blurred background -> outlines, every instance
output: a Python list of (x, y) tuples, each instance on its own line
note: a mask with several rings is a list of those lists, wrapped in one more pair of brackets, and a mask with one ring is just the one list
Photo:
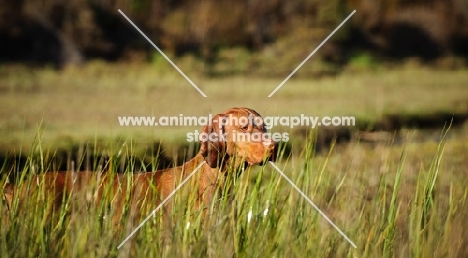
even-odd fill
[[(118, 152), (126, 142), (134, 144), (143, 152), (163, 149), (166, 158), (185, 158), (193, 155), (197, 148), (185, 141), (185, 133), (202, 128), (169, 127), (120, 127), (117, 116), (166, 116), (215, 114), (234, 106), (249, 106), (264, 115), (355, 116), (358, 124), (351, 128), (320, 128), (317, 148), (326, 148), (334, 140), (347, 142), (351, 140), (386, 141), (405, 129), (433, 130), (422, 134), (421, 139), (431, 141), (451, 120), (456, 128), (465, 128), (468, 111), (468, 2), (464, 0), (310, 0), (284, 1), (275, 0), (203, 1), (131, 0), (26, 0), (0, 1), (0, 151), (3, 158), (23, 156), (39, 147), (51, 157), (60, 157), (69, 161), (98, 146)], [(119, 8), (193, 80), (208, 97), (204, 98), (118, 13)], [(353, 10), (358, 12), (271, 98), (266, 98)], [(277, 129), (290, 131), (292, 138), (299, 143), (311, 128)]]
[[(468, 2), (461, 0), (387, 0), (381, 1), (359, 0), (300, 0), (291, 2), (272, 0), (220, 1), (208, 0), (199, 1), (119, 0), (72, 0), (68, 1), (50, 0), (33, 1), (21, 0), (17, 1), (2, 1), (0, 17), (0, 54), (2, 63), (49, 64), (59, 69), (70, 64), (79, 64), (96, 59), (111, 61), (135, 61), (148, 62), (158, 58), (154, 50), (116, 10), (121, 9), (159, 46), (168, 53), (178, 57), (191, 55), (207, 64), (206, 71), (215, 75), (238, 72), (277, 74), (277, 71), (290, 70), (289, 62), (296, 64), (305, 53), (311, 52), (312, 46), (321, 41), (353, 10), (357, 10), (356, 14), (319, 53), (321, 60), (337, 66), (343, 65), (362, 55), (381, 60), (397, 61), (409, 57), (417, 57), (423, 62), (430, 62), (442, 57), (453, 56), (465, 57), (468, 53)], [(223, 67), (218, 64), (226, 59), (240, 59), (237, 67)], [(333, 68), (315, 73), (337, 72)], [(272, 64), (267, 58), (283, 59)], [(266, 61), (269, 69), (261, 69)], [(453, 66), (467, 60), (457, 60)]]

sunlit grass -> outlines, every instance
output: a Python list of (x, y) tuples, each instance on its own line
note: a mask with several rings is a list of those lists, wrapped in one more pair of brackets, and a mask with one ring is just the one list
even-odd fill
[[(213, 204), (211, 218), (201, 222), (199, 212), (190, 210), (190, 201), (182, 193), (174, 198), (173, 223), (168, 228), (160, 224), (161, 214), (150, 220), (121, 250), (116, 248), (136, 225), (127, 221), (128, 207), (123, 207), (125, 216), (121, 222), (122, 230), (117, 230), (109, 218), (113, 211), (109, 208), (110, 194), (101, 205), (84, 205), (77, 196), (66, 201), (67, 205), (50, 216), (51, 203), (40, 202), (41, 192), (30, 196), (26, 204), (15, 203), (9, 210), (4, 204), (0, 209), (0, 257), (51, 257), (156, 256), (183, 257), (202, 256), (225, 257), (406, 257), (468, 257), (466, 238), (468, 195), (466, 129), (462, 127), (448, 132), (447, 137), (426, 137), (421, 142), (417, 132), (400, 131), (395, 142), (371, 144), (353, 141), (347, 144), (331, 145), (325, 153), (317, 154), (314, 130), (307, 138), (291, 139), (291, 152), (282, 144), (277, 164), (357, 245), (356, 250), (337, 232), (270, 166), (244, 171), (239, 178), (231, 178), (232, 195), (222, 197)], [(15, 162), (0, 164), (1, 181), (14, 172), (18, 185), (28, 184), (29, 175), (56, 170), (59, 162), (66, 162), (69, 170), (86, 166), (93, 170), (140, 172), (144, 165), (156, 170), (159, 150), (153, 143), (162, 142), (165, 157), (189, 156), (198, 146), (185, 143), (185, 134), (200, 127), (140, 128), (118, 126), (117, 116), (176, 116), (180, 114), (202, 116), (236, 106), (249, 106), (264, 115), (350, 115), (373, 121), (385, 113), (455, 113), (468, 111), (467, 71), (436, 71), (426, 68), (409, 68), (361, 73), (345, 72), (337, 76), (318, 79), (300, 77), (291, 79), (271, 98), (266, 97), (285, 78), (233, 77), (207, 78), (184, 70), (209, 97), (204, 98), (178, 74), (165, 67), (130, 64), (110, 65), (96, 62), (82, 68), (69, 68), (63, 71), (1, 68), (0, 73), (0, 152), (28, 158), (24, 168)], [(68, 150), (78, 147), (79, 156), (57, 161), (57, 149)], [(175, 143), (186, 146), (183, 153), (178, 153)], [(154, 207), (150, 206), (141, 216), (149, 214)]]
[[(16, 204), (9, 210), (1, 206), (0, 252), (3, 257), (60, 256), (79, 257), (154, 256), (191, 257), (195, 256), (238, 257), (290, 256), (309, 257), (461, 257), (468, 255), (465, 229), (468, 225), (466, 217), (468, 191), (466, 174), (466, 135), (457, 140), (441, 136), (437, 142), (412, 142), (413, 134), (409, 133), (403, 144), (388, 143), (374, 146), (364, 143), (354, 142), (339, 148), (332, 145), (328, 154), (318, 156), (313, 149), (315, 137), (313, 133), (304, 145), (297, 155), (286, 157), (284, 150), (280, 148), (280, 158), (277, 164), (357, 245), (356, 250), (347, 242), (270, 166), (260, 167), (243, 172), (239, 178), (231, 178), (232, 195), (224, 196), (216, 201), (212, 208), (212, 216), (202, 223), (198, 212), (190, 208), (191, 198), (187, 199), (181, 194), (174, 197), (173, 223), (166, 228), (160, 223), (161, 213), (142, 227), (134, 237), (120, 249), (116, 248), (136, 225), (128, 224), (125, 216), (121, 222), (123, 230), (116, 230), (106, 215), (113, 212), (108, 206), (82, 206), (78, 195), (68, 200), (69, 204), (56, 212), (57, 216), (52, 218), (48, 213), (48, 203), (37, 201), (41, 194), (31, 195), (25, 208)], [(40, 152), (30, 153), (30, 161), (24, 171), (15, 171), (25, 176), (23, 184), (27, 184), (28, 175), (41, 172), (40, 146), (34, 146)], [(130, 142), (128, 147), (119, 147), (108, 152), (134, 157)], [(3, 167), (0, 173), (7, 173), (11, 168)], [(149, 207), (142, 216), (150, 213), (153, 207)], [(128, 162), (128, 171), (132, 171), (132, 162)], [(110, 195), (104, 198), (110, 203)]]
[(199, 71), (192, 73), (189, 68), (186, 73), (209, 97), (204, 98), (179, 74), (171, 69), (163, 69), (159, 66), (136, 64), (108, 64), (95, 62), (83, 67), (71, 68), (58, 72), (52, 70), (2, 67), (0, 71), (0, 141), (3, 151), (17, 148), (21, 143), (23, 148), (29, 148), (38, 126), (41, 122), (45, 143), (55, 147), (78, 141), (92, 141), (96, 137), (106, 142), (133, 134), (136, 141), (155, 141), (160, 140), (171, 143), (184, 141), (187, 132), (201, 129), (197, 127), (120, 127), (117, 116), (176, 116), (180, 114), (194, 116), (204, 116), (218, 113), (235, 106), (244, 106), (252, 108), (265, 116), (298, 115), (303, 114), (311, 116), (338, 115), (354, 116), (365, 121), (374, 121), (386, 113), (428, 114), (441, 112), (448, 113), (466, 113), (468, 109), (468, 74), (464, 70), (438, 71), (427, 68), (408, 67), (395, 69), (382, 69), (377, 71), (357, 73), (345, 72), (334, 77), (312, 78), (294, 76), (271, 98), (266, 97), (284, 80), (283, 76), (263, 78), (252, 76), (235, 76), (212, 78), (201, 76)]

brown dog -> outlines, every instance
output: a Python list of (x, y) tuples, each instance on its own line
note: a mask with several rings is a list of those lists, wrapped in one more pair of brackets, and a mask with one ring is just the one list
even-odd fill
[[(123, 203), (129, 203), (133, 211), (138, 213), (142, 207), (143, 202), (155, 207), (164, 199), (186, 178), (200, 165), (199, 171), (187, 183), (188, 191), (197, 194), (197, 206), (209, 207), (217, 190), (222, 186), (229, 171), (234, 171), (243, 166), (255, 165), (274, 158), (276, 146), (276, 142), (267, 137), (265, 126), (260, 115), (252, 109), (244, 108), (232, 108), (214, 117), (211, 124), (205, 126), (200, 136), (201, 146), (200, 150), (195, 157), (181, 166), (160, 171), (134, 174), (130, 176), (111, 173), (78, 172), (48, 172), (33, 177), (30, 183), (22, 184), (30, 187), (23, 187), (21, 191), (10, 184), (5, 185), (4, 194), (10, 207), (16, 195), (21, 201), (30, 196), (31, 191), (43, 190), (45, 199), (53, 200), (54, 206), (59, 207), (65, 198), (73, 192), (75, 196), (83, 197), (89, 201), (99, 202), (106, 193), (112, 195), (112, 205), (117, 211), (113, 219), (120, 219)], [(76, 195), (81, 192), (85, 194)]]

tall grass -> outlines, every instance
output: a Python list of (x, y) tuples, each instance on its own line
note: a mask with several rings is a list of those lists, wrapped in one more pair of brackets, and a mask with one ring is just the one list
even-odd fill
[[(371, 146), (365, 143), (355, 142), (345, 146), (330, 146), (328, 153), (321, 155), (314, 151), (314, 136), (310, 135), (304, 146), (292, 146), (301, 149), (298, 156), (285, 156), (284, 146), (280, 147), (280, 158), (277, 164), (357, 245), (356, 250), (347, 242), (286, 182), (270, 166), (247, 169), (237, 178), (231, 175), (220, 196), (209, 209), (212, 215), (202, 221), (200, 212), (191, 208), (194, 199), (182, 191), (174, 196), (172, 210), (161, 210), (142, 227), (120, 250), (116, 248), (139, 223), (129, 220), (129, 207), (124, 205), (124, 215), (117, 228), (112, 223), (112, 192), (107, 191), (101, 204), (85, 204), (78, 193), (70, 198), (64, 199), (66, 205), (54, 211), (50, 202), (42, 201), (42, 191), (32, 194), (23, 204), (16, 199), (12, 207), (1, 206), (0, 253), (1, 257), (105, 257), (200, 257), (283, 257), (287, 256), (304, 257), (462, 257), (468, 255), (466, 228), (468, 224), (466, 217), (468, 190), (466, 176), (461, 172), (466, 164), (463, 160), (467, 147), (462, 143), (441, 138), (438, 143), (413, 143), (409, 140), (402, 145), (396, 144)], [(45, 152), (38, 144), (30, 155), (28, 164), (24, 171), (14, 171), (25, 176), (15, 184), (30, 184), (30, 174), (44, 172), (33, 168), (47, 163)], [(122, 156), (135, 157), (133, 145), (129, 143), (108, 151), (112, 153), (111, 162), (116, 162)], [(125, 166), (128, 175), (140, 159), (136, 158)], [(172, 214), (170, 224), (162, 223), (163, 211)], [(141, 212), (144, 218), (155, 206), (151, 206)], [(6, 173), (11, 169), (4, 166), (0, 173)]]

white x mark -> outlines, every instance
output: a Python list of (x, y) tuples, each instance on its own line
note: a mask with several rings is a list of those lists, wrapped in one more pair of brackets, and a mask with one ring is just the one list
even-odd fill
[(348, 237), (329, 219), (327, 215), (320, 210), (304, 192), (300, 190), (300, 188), (295, 185), (275, 164), (271, 161), (268, 162), (276, 169), (278, 173), (286, 179), (302, 196), (304, 198), (308, 201), (310, 205), (311, 205), (323, 216), (325, 220), (331, 224), (354, 248), (358, 247), (351, 241), (349, 237)]
[(282, 83), (273, 90), (268, 97), (270, 97), (277, 91), (297, 72), (320, 48), (321, 47), (326, 43), (328, 39), (330, 39), (333, 34), (349, 19), (350, 19), (352, 15), (357, 11), (355, 10), (334, 30), (316, 49), (297, 67)]
[(182, 76), (199, 92), (203, 97), (207, 97), (203, 91), (196, 86), (194, 82), (179, 69), (158, 47), (131, 21), (119, 8), (118, 12), (120, 12), (127, 20), (149, 43), (166, 59)]

